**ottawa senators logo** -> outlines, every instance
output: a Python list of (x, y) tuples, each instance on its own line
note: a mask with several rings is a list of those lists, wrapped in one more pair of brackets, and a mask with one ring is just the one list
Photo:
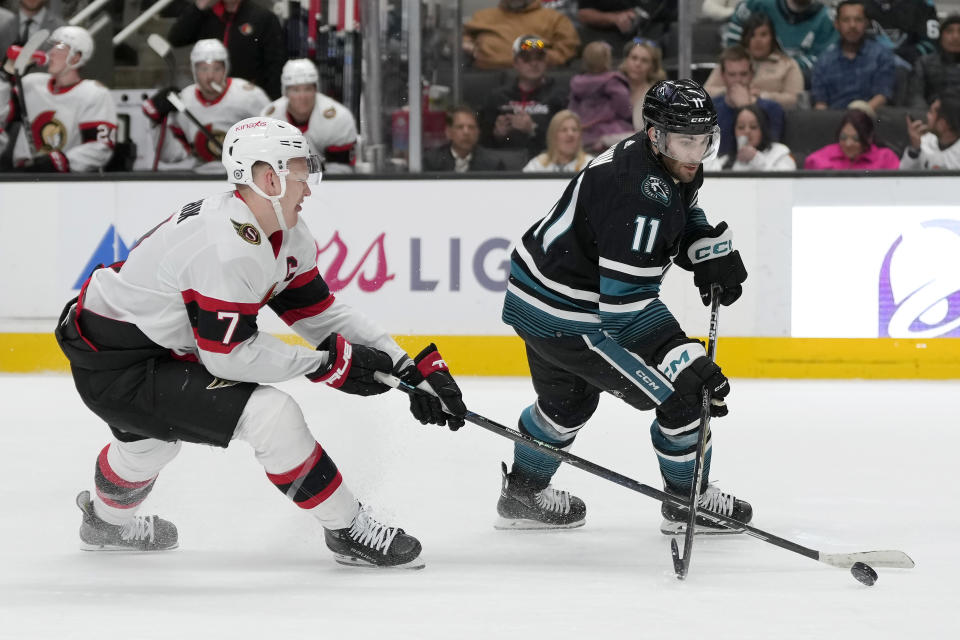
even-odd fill
[(247, 36), (251, 35), (254, 30), (250, 23), (245, 23), (239, 26), (239, 30), (242, 35)]
[(34, 145), (38, 152), (46, 153), (62, 150), (67, 144), (67, 132), (65, 126), (55, 118), (56, 111), (45, 111), (38, 115), (31, 124)]
[(259, 231), (252, 225), (248, 223), (240, 223), (231, 219), (234, 229), (241, 238), (252, 245), (259, 245), (261, 242), (261, 237)]
[(217, 141), (217, 146), (202, 133), (198, 130), (194, 139), (194, 147), (196, 150), (196, 155), (202, 160), (206, 162), (217, 161), (221, 159), (221, 150), (226, 132), (213, 129), (211, 125), (205, 125), (205, 129), (212, 134), (213, 139)]

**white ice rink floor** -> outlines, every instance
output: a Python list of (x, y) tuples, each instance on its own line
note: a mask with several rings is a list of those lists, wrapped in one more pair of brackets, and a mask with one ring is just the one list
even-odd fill
[[(92, 488), (94, 461), (109, 432), (80, 402), (67, 375), (3, 375), (0, 384), (0, 639), (107, 639), (440, 638), (672, 638), (948, 639), (960, 637), (958, 536), (960, 509), (956, 459), (960, 444), (960, 382), (768, 381), (733, 380), (730, 417), (715, 422), (714, 480), (753, 503), (757, 527), (821, 551), (838, 552), (893, 548), (905, 550), (918, 564), (913, 570), (880, 569), (877, 585), (864, 588), (849, 574), (749, 537), (698, 539), (688, 580), (679, 583), (672, 575), (668, 538), (659, 534), (659, 503), (573, 468), (562, 467), (555, 483), (580, 495), (589, 506), (586, 527), (561, 532), (503, 532), (492, 529), (500, 483), (499, 462), (510, 458), (513, 444), (470, 424), (457, 433), (418, 425), (406, 413), (406, 399), (397, 392), (364, 400), (300, 381), (281, 385), (299, 400), (315, 435), (334, 458), (354, 492), (422, 540), (427, 567), (421, 571), (377, 571), (339, 567), (324, 546), (319, 525), (292, 505), (268, 482), (248, 447), (238, 443), (225, 450), (189, 444), (161, 475), (144, 510), (173, 520), (180, 530), (180, 549), (153, 555), (97, 554), (78, 550), (80, 514), (73, 501), (79, 489)], [(574, 453), (656, 487), (659, 477), (648, 433), (651, 418), (606, 395), (595, 417), (580, 434)], [(470, 409), (512, 427), (520, 410), (533, 399), (527, 379), (462, 379)]]

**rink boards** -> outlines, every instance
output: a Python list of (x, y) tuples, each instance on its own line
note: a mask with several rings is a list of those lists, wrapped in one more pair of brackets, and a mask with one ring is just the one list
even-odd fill
[[(708, 178), (699, 199), (711, 222), (728, 221), (750, 275), (740, 301), (721, 312), (719, 359), (730, 375), (752, 377), (960, 378), (960, 320), (960, 208), (950, 205), (955, 177), (864, 177), (799, 179)], [(411, 352), (435, 340), (456, 373), (476, 375), (525, 375), (526, 366), (521, 343), (499, 319), (512, 242), (550, 209), (567, 182), (553, 179), (389, 180), (326, 180), (304, 204), (303, 215), (318, 241), (320, 271), (338, 297), (375, 317)], [(230, 187), (221, 181), (95, 181), (39, 183), (5, 182), (0, 190), (3, 280), (0, 284), (0, 371), (64, 370), (67, 366), (50, 333), (63, 302), (72, 297), (93, 266), (124, 259), (137, 238), (184, 204)], [(687, 273), (674, 267), (665, 279), (662, 296), (690, 335), (706, 334), (707, 314)], [(261, 315), (261, 328), (297, 340), (269, 311)]]

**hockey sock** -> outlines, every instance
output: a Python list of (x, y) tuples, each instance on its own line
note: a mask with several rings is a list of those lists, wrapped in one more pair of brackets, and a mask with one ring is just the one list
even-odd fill
[[(676, 429), (664, 429), (656, 418), (651, 425), (651, 436), (658, 459), (661, 473), (669, 487), (682, 493), (689, 492), (693, 479), (699, 430), (699, 420), (689, 425)], [(708, 482), (712, 449), (712, 432), (707, 439), (703, 471), (701, 492)]]
[[(567, 450), (572, 444), (576, 434), (582, 425), (571, 427), (563, 427), (546, 416), (540, 409), (539, 405), (535, 403), (524, 410), (519, 420), (520, 431), (542, 442)], [(534, 486), (541, 489), (547, 486), (560, 465), (560, 460), (520, 443), (515, 443), (513, 472), (518, 473), (529, 479)]]
[(359, 509), (359, 503), (343, 483), (341, 474), (328, 454), (316, 443), (313, 451), (301, 464), (286, 472), (274, 474), (268, 471), (267, 475), (271, 482), (300, 508), (308, 510), (327, 528), (337, 529), (349, 526)]
[(94, 511), (97, 516), (110, 524), (121, 525), (133, 518), (137, 509), (150, 493), (159, 472), (179, 452), (180, 444), (148, 439), (131, 442), (122, 442), (115, 440), (103, 448), (97, 459), (95, 471), (95, 484)]

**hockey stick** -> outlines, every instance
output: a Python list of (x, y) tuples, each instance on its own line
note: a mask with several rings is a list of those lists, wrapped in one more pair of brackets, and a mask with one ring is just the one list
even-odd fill
[[(168, 71), (168, 86), (176, 86), (176, 62), (172, 52), (171, 46), (167, 40), (157, 34), (150, 34), (147, 39), (148, 46), (166, 63)], [(168, 123), (168, 118), (165, 114), (161, 123), (161, 127), (155, 151), (155, 155), (152, 167), (152, 171), (157, 171), (166, 134)]]
[[(677, 540), (674, 536), (671, 540), (671, 552), (675, 572), (678, 579), (684, 579), (689, 569), (694, 539), (699, 497), (705, 461), (706, 445), (709, 436), (711, 412), (710, 389), (705, 385), (702, 391), (700, 422), (693, 478), (690, 495), (689, 518), (684, 538), (684, 555), (680, 556)], [(707, 356), (711, 362), (715, 362), (721, 287), (713, 283), (710, 290), (712, 303), (711, 308), (707, 352)]]
[[(905, 552), (897, 550), (888, 550), (830, 554), (806, 547), (710, 510), (698, 510), (698, 515), (727, 528), (742, 529), (746, 534), (773, 545), (837, 568), (849, 568), (858, 562), (867, 563), (874, 567), (897, 568), (913, 568), (916, 564)], [(572, 466), (661, 502), (669, 503), (679, 507), (688, 507), (686, 501), (637, 481), (504, 426), (472, 411), (468, 411), (463, 418), (468, 422), (518, 443), (523, 444)], [(377, 372), (375, 376), (377, 380), (410, 395), (427, 393), (408, 384), (391, 375)]]
[(27, 143), (30, 157), (34, 157), (37, 151), (34, 143), (31, 124), (26, 108), (25, 97), (21, 79), (28, 66), (33, 62), (32, 57), (39, 47), (48, 39), (49, 31), (45, 29), (40, 29), (31, 36), (23, 46), (13, 66), (13, 78), (17, 103), (23, 134)]
[(184, 115), (194, 124), (210, 143), (212, 143), (218, 153), (222, 153), (222, 145), (214, 136), (211, 132), (206, 129), (200, 122), (187, 108), (183, 101), (174, 92), (170, 92), (166, 96), (168, 100), (180, 113)]

